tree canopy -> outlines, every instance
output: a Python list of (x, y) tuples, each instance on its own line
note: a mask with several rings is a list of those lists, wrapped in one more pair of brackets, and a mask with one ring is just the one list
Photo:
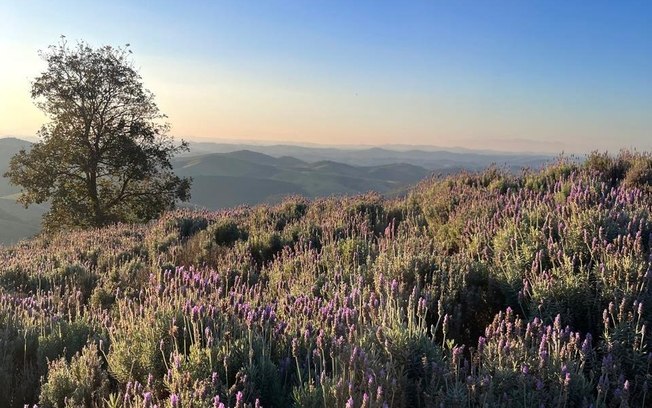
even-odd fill
[(169, 127), (155, 102), (153, 93), (145, 89), (140, 75), (133, 65), (130, 48), (106, 46), (94, 48), (83, 41), (71, 46), (63, 37), (61, 42), (40, 53), (48, 68), (34, 79), (30, 95), (38, 106), (50, 119), (38, 132), (39, 140), (29, 151), (22, 150), (12, 158), (6, 175), (12, 183), (23, 187), (18, 201), (25, 205), (48, 202), (51, 208), (45, 216), (44, 226), (50, 230), (71, 227), (97, 227), (118, 222), (143, 222), (156, 217), (166, 210), (174, 207), (177, 200), (188, 201), (191, 179), (177, 177), (172, 170), (171, 159), (177, 153), (188, 148), (186, 143), (175, 144), (174, 139), (168, 135)]

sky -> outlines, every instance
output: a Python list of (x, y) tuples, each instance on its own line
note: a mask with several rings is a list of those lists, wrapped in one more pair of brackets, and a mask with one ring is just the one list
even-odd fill
[(274, 141), (339, 145), (414, 145), (554, 153), (629, 148), (652, 151), (652, 1), (644, 1), (358, 1), (96, 1), (0, 1), (0, 135), (32, 137), (47, 119), (34, 105), (29, 95), (31, 80), (46, 68), (36, 53), (65, 36), (69, 41), (84, 40), (94, 46), (130, 44), (135, 65), (139, 68), (145, 87), (153, 91), (161, 111), (168, 115), (174, 136), (192, 140)]

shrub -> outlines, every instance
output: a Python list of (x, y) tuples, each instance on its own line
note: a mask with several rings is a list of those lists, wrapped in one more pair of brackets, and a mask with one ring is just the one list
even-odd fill
[(82, 319), (71, 322), (64, 321), (54, 326), (50, 333), (40, 336), (38, 340), (38, 360), (41, 373), (45, 374), (49, 362), (63, 357), (67, 362), (86, 345), (92, 332), (91, 326), (86, 320)]
[(73, 265), (68, 265), (58, 268), (51, 272), (50, 277), (52, 286), (59, 286), (69, 284), (81, 290), (82, 295), (86, 298), (90, 295), (94, 288), (97, 280), (97, 276), (84, 266), (79, 264), (71, 264)]
[(628, 170), (623, 180), (623, 184), (628, 187), (636, 187), (646, 189), (652, 188), (652, 158), (647, 156), (635, 159)]
[(286, 244), (282, 239), (281, 236), (278, 232), (262, 232), (249, 236), (249, 243), (252, 257), (260, 266), (272, 260), (276, 254), (280, 252)]
[(229, 219), (225, 219), (217, 222), (209, 228), (209, 234), (211, 234), (214, 242), (218, 245), (232, 246), (237, 240), (246, 240), (248, 235), (246, 231), (240, 228), (240, 227), (236, 221)]
[(76, 354), (69, 363), (63, 358), (52, 361), (48, 365), (49, 369), (46, 382), (41, 386), (40, 403), (43, 407), (53, 408), (74, 407), (100, 407), (104, 405), (104, 399), (109, 395), (109, 381), (107, 373), (102, 369), (102, 360), (98, 353), (98, 347), (94, 344), (88, 344), (81, 352)]
[[(45, 406), (101, 404), (101, 397), (112, 407), (306, 406), (406, 407), (415, 406), (648, 406), (652, 336), (647, 335), (652, 309), (651, 213), (652, 189), (646, 187), (647, 155), (625, 152), (616, 157), (596, 155), (585, 166), (564, 158), (540, 171), (513, 175), (499, 169), (426, 180), (404, 197), (387, 200), (375, 195), (311, 201), (292, 199), (273, 207), (262, 206), (210, 213), (174, 212), (147, 226), (119, 225), (103, 229), (40, 237), (0, 251), (0, 406), (19, 407), (41, 401)], [(107, 372), (91, 342), (103, 338)]]
[(289, 198), (283, 203), (270, 215), (275, 221), (274, 229), (277, 231), (282, 231), (287, 225), (297, 221), (303, 217), (306, 214), (308, 206), (305, 200), (298, 198)]
[(208, 227), (208, 220), (205, 218), (200, 216), (198, 217), (183, 217), (176, 220), (176, 225), (178, 229), (179, 237), (183, 239), (190, 237), (196, 234), (196, 233), (205, 229)]
[(109, 334), (110, 347), (107, 357), (109, 372), (120, 384), (125, 384), (131, 381), (137, 381), (144, 385), (147, 381), (148, 375), (152, 374), (159, 380), (166, 371), (166, 362), (160, 358), (170, 349), (161, 350), (161, 341), (165, 336), (174, 321), (167, 315), (162, 314), (158, 316), (152, 316), (150, 320), (146, 319), (141, 316), (133, 315), (122, 321), (119, 327), (115, 327)]
[(612, 157), (606, 152), (600, 153), (594, 150), (587, 158), (584, 164), (585, 167), (592, 171), (597, 172), (604, 181), (616, 183), (623, 179), (630, 166), (630, 164), (626, 157), (626, 154), (622, 154), (617, 157)]

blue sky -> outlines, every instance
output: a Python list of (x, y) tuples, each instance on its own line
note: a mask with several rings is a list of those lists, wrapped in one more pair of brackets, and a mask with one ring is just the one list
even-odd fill
[(559, 152), (628, 147), (652, 149), (652, 2), (555, 1), (347, 2), (266, 1), (262, 2), (71, 2), (26, 1), (0, 4), (0, 52), (7, 57), (0, 68), (0, 89), (6, 89), (0, 100), (0, 134), (32, 135), (45, 119), (29, 101), (29, 80), (45, 67), (35, 52), (57, 41), (60, 34), (97, 45), (130, 43), (146, 86), (155, 93), (161, 109), (168, 114), (174, 135), (195, 139), (275, 140), (333, 144), (413, 144)]

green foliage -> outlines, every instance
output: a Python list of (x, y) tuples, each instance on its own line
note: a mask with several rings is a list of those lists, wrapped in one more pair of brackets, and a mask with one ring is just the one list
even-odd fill
[(279, 233), (274, 231), (275, 232), (260, 232), (251, 234), (248, 241), (250, 245), (251, 255), (254, 260), (260, 265), (262, 265), (272, 260), (276, 254), (280, 252), (286, 244)]
[(38, 340), (38, 361), (39, 367), (42, 373), (46, 373), (48, 363), (57, 359), (62, 358), (68, 361), (86, 345), (92, 332), (92, 327), (83, 318), (69, 323), (64, 321), (55, 326), (48, 334), (40, 336)]
[(13, 407), (18, 408), (23, 406), (23, 401), (35, 401), (38, 395), (39, 373), (36, 360), (37, 340), (37, 333), (25, 327), (15, 315), (9, 314), (5, 311), (0, 312), (0, 406)]
[(190, 237), (194, 235), (198, 232), (204, 230), (208, 227), (208, 220), (203, 217), (182, 217), (184, 218), (177, 219), (176, 222), (179, 233), (180, 238), (186, 238)]
[(367, 257), (369, 254), (369, 246), (367, 242), (363, 240), (350, 238), (339, 241), (339, 252), (345, 265), (355, 266), (367, 263)]
[(104, 398), (108, 397), (109, 381), (107, 373), (103, 370), (101, 358), (98, 354), (98, 347), (94, 344), (89, 344), (68, 363), (65, 358), (55, 360), (50, 363), (46, 382), (41, 386), (40, 401), (41, 406), (48, 408), (79, 407), (102, 407)]
[(629, 157), (629, 152), (621, 152), (621, 154), (615, 157), (610, 156), (607, 152), (599, 153), (601, 152), (593, 151), (587, 158), (584, 164), (586, 168), (599, 174), (604, 181), (616, 183), (623, 180), (631, 164)]
[(125, 48), (101, 47), (95, 49), (82, 42), (72, 48), (63, 40), (41, 54), (47, 65), (47, 69), (34, 80), (31, 94), (38, 106), (49, 117), (50, 122), (42, 127), (39, 133), (40, 141), (34, 144), (29, 152), (22, 150), (12, 158), (6, 176), (14, 184), (23, 188), (18, 201), (25, 205), (48, 202), (51, 206), (45, 216), (44, 225), (51, 230), (78, 227), (96, 227), (121, 222), (143, 222), (159, 216), (162, 212), (173, 207), (177, 199), (185, 200), (189, 198), (190, 180), (177, 177), (171, 170), (171, 159), (174, 154), (186, 148), (185, 142), (178, 148), (167, 134), (168, 126), (155, 103), (153, 94), (144, 88), (140, 77), (129, 58), (130, 52)]
[(87, 268), (85, 266), (78, 264), (71, 265), (67, 265), (56, 269), (49, 276), (50, 280), (49, 284), (53, 287), (67, 284), (78, 288), (84, 297), (88, 297), (95, 287), (98, 277)]
[(552, 165), (535, 172), (529, 171), (523, 176), (525, 188), (536, 191), (543, 192), (555, 187), (554, 186), (556, 182), (565, 182), (572, 174), (578, 170), (578, 164), (569, 158), (562, 156)]
[(122, 319), (122, 326), (109, 333), (110, 348), (107, 357), (109, 371), (116, 380), (122, 384), (135, 380), (142, 384), (146, 383), (149, 374), (156, 375), (159, 379), (166, 370), (165, 361), (161, 361), (161, 356), (165, 355), (166, 349), (161, 349), (161, 340), (165, 338), (173, 321), (166, 315), (159, 315), (149, 324), (145, 324), (135, 316), (131, 319)]
[(115, 301), (115, 297), (106, 287), (102, 286), (98, 286), (93, 291), (89, 300), (89, 304), (93, 307), (101, 309), (106, 309), (110, 307)]
[(299, 199), (286, 200), (274, 214), (273, 212), (272, 218), (275, 219), (275, 230), (280, 231), (284, 229), (288, 224), (297, 221), (306, 214), (308, 206), (304, 199), (298, 198)]
[(225, 220), (221, 220), (214, 224), (209, 229), (209, 234), (211, 234), (215, 243), (219, 245), (231, 246), (237, 241), (242, 239), (246, 240), (248, 236), (247, 230), (242, 230), (236, 221), (227, 219)]
[(623, 181), (623, 184), (629, 187), (636, 187), (649, 190), (652, 186), (652, 156), (648, 155), (643, 155), (645, 156), (636, 157), (632, 162), (627, 172)]
[(11, 267), (2, 270), (0, 274), (0, 283), (3, 287), (26, 291), (37, 289), (38, 284), (29, 273), (28, 273), (19, 267)]

